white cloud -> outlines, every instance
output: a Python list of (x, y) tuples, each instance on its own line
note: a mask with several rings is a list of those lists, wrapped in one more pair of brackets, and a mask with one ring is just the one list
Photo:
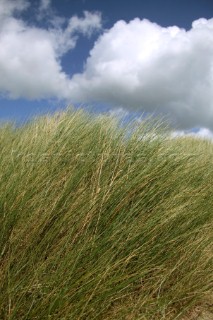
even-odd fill
[[(70, 93), (70, 80), (67, 74), (62, 70), (61, 63), (62, 56), (70, 50), (75, 48), (80, 33), (87, 36), (93, 32), (101, 29), (101, 17), (99, 13), (94, 13), (84, 12), (84, 16), (80, 18), (76, 16), (69, 19), (66, 28), (59, 27), (44, 29), (34, 26), (30, 26), (20, 18), (14, 17), (14, 13), (18, 11), (20, 13), (28, 8), (29, 2), (26, 0), (4, 0), (0, 0), (0, 28), (0, 91), (2, 95), (6, 95), (13, 99), (22, 97), (30, 99), (35, 99), (51, 97), (64, 98), (68, 98)], [(87, 28), (88, 32), (84, 29)]]
[(213, 128), (213, 20), (199, 19), (193, 23), (191, 30), (187, 31), (176, 26), (165, 28), (149, 21), (136, 18), (128, 23), (119, 20), (112, 28), (101, 35), (91, 51), (83, 73), (74, 75), (71, 85), (72, 91), (71, 97), (76, 100), (109, 102), (114, 105), (123, 106), (131, 110), (142, 110), (146, 112), (168, 113), (180, 128), (201, 127)]
[(67, 28), (67, 32), (79, 31), (86, 35), (90, 36), (95, 28), (96, 29), (100, 29), (101, 25), (100, 24), (100, 15), (96, 13), (96, 14), (88, 12), (89, 11), (84, 11), (84, 18), (80, 18), (76, 16), (73, 16), (70, 20)]
[(200, 128), (198, 132), (197, 131), (197, 135), (198, 137), (213, 140), (213, 134), (209, 129), (205, 128)]
[[(94, 102), (108, 103), (113, 107), (121, 107), (131, 111), (155, 112), (168, 115), (180, 130), (196, 127), (208, 128), (213, 131), (213, 20), (200, 19), (193, 22), (191, 30), (186, 31), (175, 26), (164, 28), (145, 19), (141, 20), (137, 18), (129, 22), (119, 21), (110, 29), (103, 32), (95, 43), (85, 64), (84, 72), (75, 75), (71, 78), (62, 68), (61, 61), (64, 54), (75, 48), (80, 33), (88, 37), (95, 31), (101, 30), (101, 13), (84, 12), (84, 17), (73, 16), (68, 21), (56, 15), (52, 9), (50, 0), (40, 0), (38, 11), (47, 13), (50, 24), (48, 28), (29, 25), (21, 18), (22, 11), (26, 10), (31, 1), (26, 0), (0, 0), (0, 94), (15, 98), (23, 97), (28, 99), (55, 98), (67, 99), (70, 103), (81, 102), (89, 103)], [(16, 13), (21, 13), (17, 17)]]
[(55, 28), (59, 28), (63, 26), (62, 25), (66, 23), (66, 19), (64, 17), (58, 16), (56, 12), (52, 6), (51, 5), (52, 0), (40, 0), (39, 6), (38, 6), (35, 18), (38, 22), (45, 21), (47, 25), (51, 26)]
[(193, 131), (195, 130), (185, 130), (175, 131), (171, 133), (172, 138), (187, 136), (208, 140), (209, 140), (213, 141), (213, 132), (210, 130), (206, 128), (198, 128), (200, 129)]

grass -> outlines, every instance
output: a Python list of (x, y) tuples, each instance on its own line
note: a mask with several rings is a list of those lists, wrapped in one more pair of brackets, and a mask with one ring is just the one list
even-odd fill
[(104, 116), (95, 117), (81, 110), (77, 111), (67, 110), (66, 112), (39, 118), (17, 129), (11, 124), (0, 127), (0, 313), (0, 320), (31, 320), (38, 319), (81, 320), (88, 319), (121, 320), (139, 319), (144, 320), (181, 319), (197, 305), (201, 305), (212, 296), (213, 272), (213, 210), (213, 144), (209, 141), (192, 138), (169, 138), (169, 133), (160, 122), (151, 120), (119, 127), (118, 121), (112, 117)]

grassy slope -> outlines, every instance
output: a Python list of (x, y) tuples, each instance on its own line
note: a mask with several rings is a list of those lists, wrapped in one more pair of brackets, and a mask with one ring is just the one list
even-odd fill
[[(211, 143), (190, 138), (168, 139), (158, 124), (150, 130), (151, 122), (119, 129), (115, 119), (104, 116), (95, 118), (81, 111), (75, 112), (69, 111), (51, 117), (41, 118), (22, 128), (15, 129), (10, 125), (0, 128), (0, 319), (20, 320), (47, 319), (104, 319), (108, 320), (117, 319), (178, 319), (194, 306), (201, 303), (211, 295), (212, 284), (213, 240), (212, 230), (213, 220), (213, 183), (213, 147)], [(129, 136), (131, 129), (133, 134)]]

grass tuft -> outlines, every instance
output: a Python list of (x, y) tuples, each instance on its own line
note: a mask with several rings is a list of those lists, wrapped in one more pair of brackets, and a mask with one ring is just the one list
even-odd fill
[(170, 138), (169, 131), (158, 121), (149, 120), (121, 126), (115, 118), (107, 116), (95, 117), (81, 110), (67, 110), (66, 112), (40, 118), (18, 128), (8, 124), (0, 127), (0, 314), (0, 320), (17, 320), (52, 319), (59, 320), (100, 320), (135, 319), (148, 320), (163, 319), (168, 320), (180, 319), (197, 305), (201, 305), (212, 296), (213, 272), (213, 210), (213, 146), (211, 142), (192, 138)]

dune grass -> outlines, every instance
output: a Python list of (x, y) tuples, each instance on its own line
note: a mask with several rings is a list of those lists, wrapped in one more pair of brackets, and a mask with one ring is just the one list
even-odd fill
[(10, 124), (0, 127), (0, 314), (0, 320), (29, 320), (38, 319), (81, 320), (88, 319), (125, 320), (180, 319), (196, 305), (201, 305), (212, 295), (213, 269), (213, 144), (207, 141), (190, 138), (182, 138), (171, 139), (168, 132), (159, 121), (147, 121), (137, 122), (124, 126), (119, 126), (118, 121), (112, 117), (104, 116), (95, 117), (83, 111), (66, 110), (66, 112), (40, 118), (17, 129)]

